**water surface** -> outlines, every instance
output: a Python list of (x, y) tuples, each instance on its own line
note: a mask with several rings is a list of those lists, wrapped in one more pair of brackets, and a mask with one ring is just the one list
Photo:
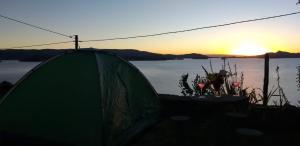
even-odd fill
[[(157, 61), (130, 61), (141, 70), (157, 91), (158, 93), (175, 94), (180, 95), (180, 89), (178, 85), (178, 82), (182, 74), (189, 73), (190, 75), (189, 80), (190, 84), (197, 74), (204, 76), (204, 72), (201, 66), (204, 66), (210, 72), (210, 68), (209, 61), (212, 60), (213, 70), (216, 72), (220, 70), (223, 62), (220, 58), (213, 58), (211, 59), (191, 59), (179, 60)], [(280, 82), (288, 99), (294, 104), (297, 104), (300, 99), (300, 93), (297, 89), (297, 85), (296, 80), (297, 71), (296, 67), (300, 65), (300, 58), (295, 59), (270, 59), (270, 79), (269, 88), (270, 88), (277, 83), (276, 80), (277, 76), (275, 70), (277, 64), (280, 68)], [(232, 71), (234, 64), (236, 64), (238, 73), (244, 72), (244, 83), (245, 87), (258, 88), (262, 88), (263, 83), (264, 67), (264, 59), (241, 59), (233, 58), (228, 60), (231, 65)], [(30, 62), (8, 61), (2, 61), (0, 64), (0, 82), (6, 80), (14, 83), (18, 80), (27, 72), (41, 62)]]
[[(190, 73), (189, 82), (190, 84), (197, 74), (203, 76), (205, 75), (203, 69), (200, 67), (203, 66), (210, 72), (210, 67), (209, 62), (211, 60), (213, 67), (213, 71), (215, 72), (219, 71), (222, 67), (223, 61), (219, 58), (212, 58), (212, 59), (190, 59), (180, 60), (158, 61), (132, 61), (132, 63), (140, 69), (150, 81), (156, 90), (160, 93), (175, 94), (180, 95), (180, 89), (178, 86), (178, 82), (182, 74)], [(296, 80), (297, 71), (296, 67), (300, 65), (300, 58), (292, 59), (270, 59), (270, 69), (269, 88), (278, 83), (276, 82), (277, 76), (275, 71), (277, 64), (280, 68), (279, 72), (280, 76), (280, 83), (283, 88), (285, 93), (288, 98), (293, 104), (297, 104), (300, 99), (300, 93), (297, 89), (297, 85)], [(262, 88), (263, 84), (264, 72), (264, 59), (255, 59), (257, 58), (246, 59), (230, 58), (232, 59), (227, 59), (230, 63), (232, 71), (236, 63), (237, 71), (240, 75), (242, 71), (244, 75), (244, 86), (252, 88)]]

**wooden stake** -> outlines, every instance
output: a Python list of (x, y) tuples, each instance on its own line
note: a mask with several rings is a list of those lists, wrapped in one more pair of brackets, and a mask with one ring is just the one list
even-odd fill
[(75, 50), (78, 50), (78, 35), (75, 35)]
[(264, 77), (263, 92), (263, 105), (266, 106), (267, 106), (268, 102), (268, 92), (269, 76), (269, 55), (267, 52), (265, 55), (265, 60), (264, 73)]

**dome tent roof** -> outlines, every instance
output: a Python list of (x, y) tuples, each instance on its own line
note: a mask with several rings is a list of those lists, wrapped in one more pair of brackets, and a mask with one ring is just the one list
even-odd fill
[(108, 146), (113, 145), (121, 145), (137, 132), (154, 121), (158, 114), (159, 108), (159, 101), (156, 92), (140, 71), (128, 62), (110, 54), (93, 50), (80, 50), (72, 52), (53, 58), (38, 66), (31, 71), (22, 79), (17, 84), (3, 99), (0, 103), (0, 131), (11, 137), (26, 137), (33, 138), (37, 141), (55, 142), (64, 145), (83, 145), (87, 146), (100, 145)]

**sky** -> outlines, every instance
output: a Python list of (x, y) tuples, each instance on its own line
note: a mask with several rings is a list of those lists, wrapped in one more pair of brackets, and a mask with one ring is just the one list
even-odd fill
[[(73, 35), (77, 34), (81, 40), (99, 39), (140, 35), (165, 32), (220, 24), (243, 20), (276, 15), (300, 11), (300, 5), (296, 5), (297, 0), (25, 0), (0, 0), (0, 14), (6, 16), (50, 29), (64, 34)], [(175, 34), (145, 38), (100, 42), (79, 43), (81, 48), (91, 47), (96, 48), (119, 49), (135, 49), (165, 54), (168, 53), (176, 54), (189, 53), (214, 54), (251, 54), (262, 53), (266, 51), (274, 52), (279, 50), (293, 52), (300, 52), (300, 14), (291, 16), (269, 20), (248, 23)], [(0, 18), (0, 48), (8, 48), (18, 46), (48, 43), (66, 41), (70, 41), (71, 39), (61, 36), (29, 27), (15, 22)], [(34, 49), (55, 48), (74, 48), (74, 43), (37, 47), (33, 47)]]

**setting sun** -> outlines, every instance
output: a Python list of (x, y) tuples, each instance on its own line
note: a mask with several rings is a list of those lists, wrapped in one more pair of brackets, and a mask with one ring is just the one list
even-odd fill
[(234, 55), (246, 55), (244, 56), (259, 55), (264, 54), (270, 51), (266, 48), (258, 44), (251, 42), (244, 42), (240, 44), (236, 47), (232, 49), (230, 53)]

